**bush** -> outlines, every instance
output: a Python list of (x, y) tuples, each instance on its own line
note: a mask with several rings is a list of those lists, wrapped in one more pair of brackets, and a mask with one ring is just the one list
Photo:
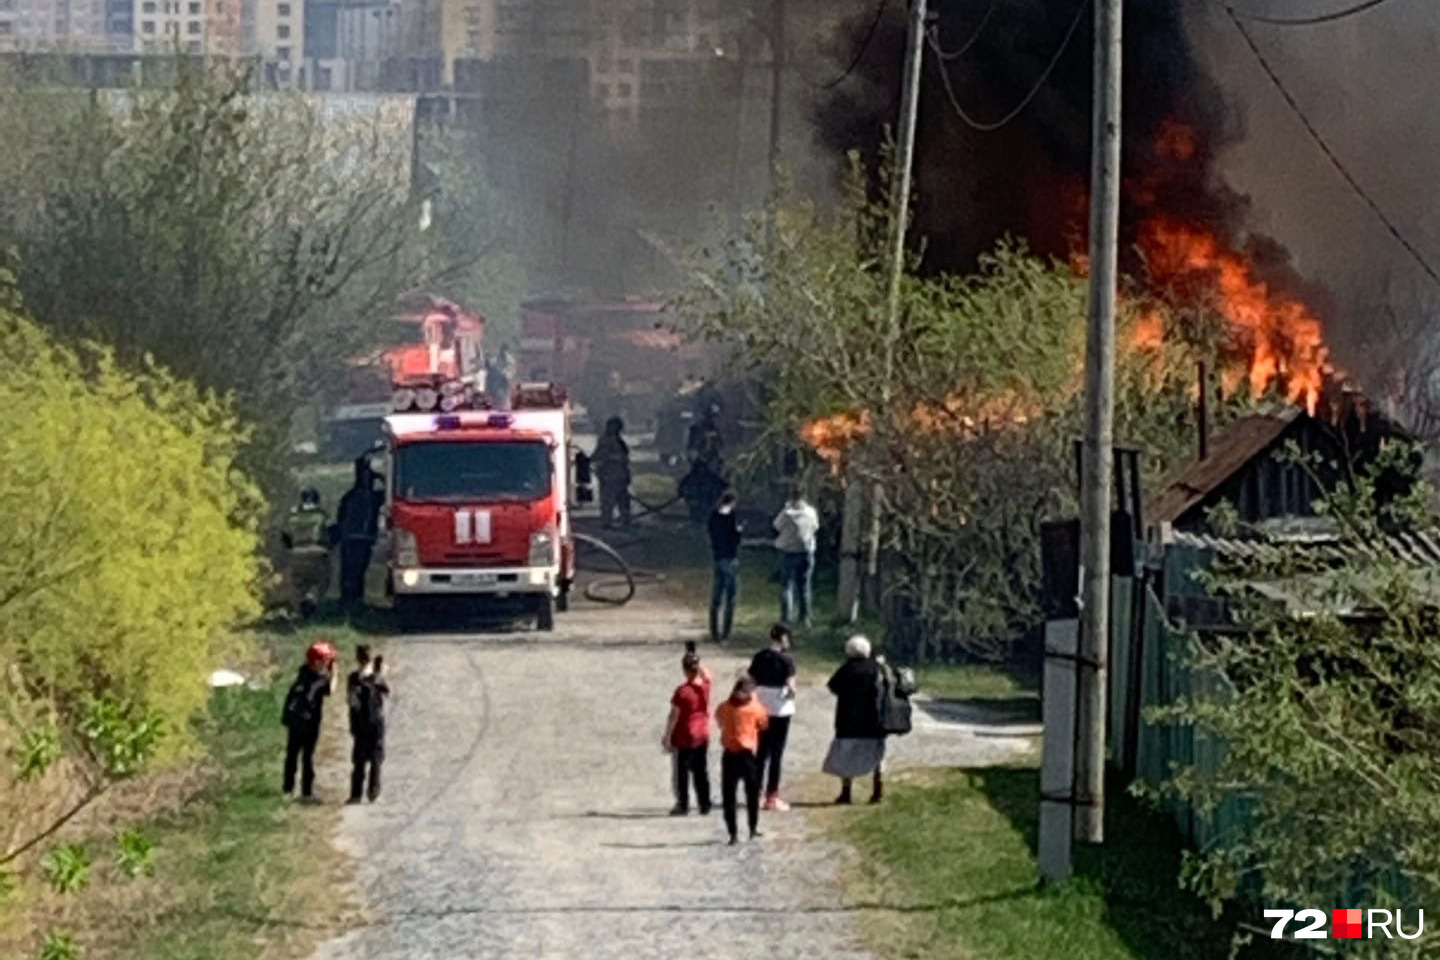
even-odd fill
[(9, 679), (3, 704), (13, 712), (22, 696), (64, 728), (80, 733), (84, 721), (95, 722), (99, 703), (166, 725), (169, 750), (185, 746), (186, 722), (206, 705), (208, 672), (232, 649), (235, 624), (256, 614), (258, 496), (232, 465), (246, 434), (221, 402), (156, 369), (130, 374), (99, 348), (78, 353), (56, 346), (28, 320), (0, 311), (0, 361), (8, 373), (0, 384), (0, 533), (0, 661)]

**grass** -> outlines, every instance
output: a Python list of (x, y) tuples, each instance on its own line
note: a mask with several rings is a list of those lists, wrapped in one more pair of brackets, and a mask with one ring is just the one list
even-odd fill
[[(1038, 818), (1038, 773), (1029, 767), (933, 772), (894, 786), (882, 807), (817, 813), (828, 832), (852, 845), (861, 855), (846, 877), (851, 900), (881, 906), (863, 913), (860, 925), (868, 947), (887, 960), (961, 960), (1026, 960), (1063, 956), (1072, 960), (1224, 960), (1229, 954), (1233, 920), (1215, 921), (1200, 901), (1177, 886), (1181, 840), (1168, 822), (1118, 791), (1112, 795), (1105, 846), (1077, 848), (1075, 878), (1051, 889), (1038, 887), (1034, 852)], [(1282, 957), (1266, 943), (1253, 945), (1243, 956), (1257, 959)]]
[[(915, 669), (923, 694), (938, 699), (986, 701), (1033, 708), (1038, 714), (1038, 676), (995, 665), (974, 663), (966, 664), (924, 664)], [(835, 612), (836, 577), (833, 570), (821, 569), (817, 574), (814, 586), (816, 606), (814, 628), (798, 630), (793, 651), (798, 667), (806, 673), (825, 674), (834, 670), (844, 659), (844, 643), (857, 632), (874, 639), (884, 638), (883, 626), (873, 619), (854, 624), (839, 622)], [(774, 578), (778, 568), (778, 558), (772, 549), (757, 547), (743, 550), (733, 646), (759, 646), (765, 643), (770, 628), (779, 615), (779, 588)], [(702, 530), (692, 538), (677, 539), (671, 549), (667, 574), (675, 591), (698, 608), (708, 609), (711, 581), (710, 558)]]
[[(301, 807), (280, 797), (280, 775), (286, 733), (278, 720), (292, 671), (318, 630), (308, 629), (264, 638), (275, 664), (273, 682), (259, 689), (235, 688), (216, 690), (201, 735), (210, 755), (200, 791), (177, 809), (152, 817), (137, 828), (156, 844), (156, 877), (124, 886), (104, 896), (80, 895), (71, 926), (89, 958), (143, 958), (150, 960), (295, 960), (309, 956), (315, 944), (345, 923), (348, 865), (330, 843), (341, 785), (327, 783), (322, 770), (319, 792), (332, 803), (319, 807)], [(343, 701), (330, 704), (322, 750), (333, 751), (343, 734)], [(353, 635), (343, 627), (322, 632), (345, 651)]]

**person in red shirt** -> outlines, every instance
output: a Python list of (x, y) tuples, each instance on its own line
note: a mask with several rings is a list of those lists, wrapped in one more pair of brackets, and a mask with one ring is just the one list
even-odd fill
[(752, 840), (761, 836), (757, 826), (760, 807), (760, 770), (757, 756), (762, 733), (768, 725), (768, 712), (754, 695), (755, 683), (748, 677), (742, 677), (736, 684), (730, 696), (716, 711), (716, 718), (720, 728), (723, 751), (722, 762), (722, 797), (724, 816), (731, 846), (737, 843), (737, 788), (743, 782), (745, 787), (749, 835)]
[(671, 816), (683, 816), (689, 813), (689, 785), (693, 781), (699, 813), (708, 814), (711, 808), (711, 795), (708, 771), (710, 676), (701, 664), (699, 654), (689, 648), (681, 661), (685, 679), (672, 694), (670, 712), (661, 746), (674, 757), (674, 784), (676, 803)]

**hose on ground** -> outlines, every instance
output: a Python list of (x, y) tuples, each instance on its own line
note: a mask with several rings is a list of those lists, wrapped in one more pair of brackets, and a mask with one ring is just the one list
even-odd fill
[[(639, 581), (656, 582), (663, 581), (664, 575), (658, 572), (633, 568), (615, 548), (597, 537), (577, 532), (573, 534), (575, 540), (597, 550), (609, 557), (617, 564), (619, 569), (610, 576), (603, 576), (587, 584), (584, 590), (584, 596), (593, 602), (616, 606), (623, 606), (634, 599)], [(622, 594), (613, 593), (617, 588), (623, 590)]]
[(684, 499), (678, 494), (664, 503), (657, 506), (649, 503), (636, 496), (632, 493), (630, 499), (644, 509), (637, 516), (637, 518), (652, 514), (659, 516), (664, 514), (667, 509)]

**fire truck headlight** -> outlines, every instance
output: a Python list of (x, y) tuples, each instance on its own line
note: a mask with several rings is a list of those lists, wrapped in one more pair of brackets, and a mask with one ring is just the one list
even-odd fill
[(533, 567), (549, 567), (555, 563), (555, 545), (553, 535), (545, 530), (531, 534), (529, 556), (529, 565)]
[(418, 546), (415, 535), (409, 531), (397, 528), (393, 532), (393, 558), (397, 567), (412, 567), (419, 566)]
[(418, 585), (420, 581), (420, 571), (412, 569), (406, 569), (401, 572), (401, 581), (404, 586), (412, 588)]

